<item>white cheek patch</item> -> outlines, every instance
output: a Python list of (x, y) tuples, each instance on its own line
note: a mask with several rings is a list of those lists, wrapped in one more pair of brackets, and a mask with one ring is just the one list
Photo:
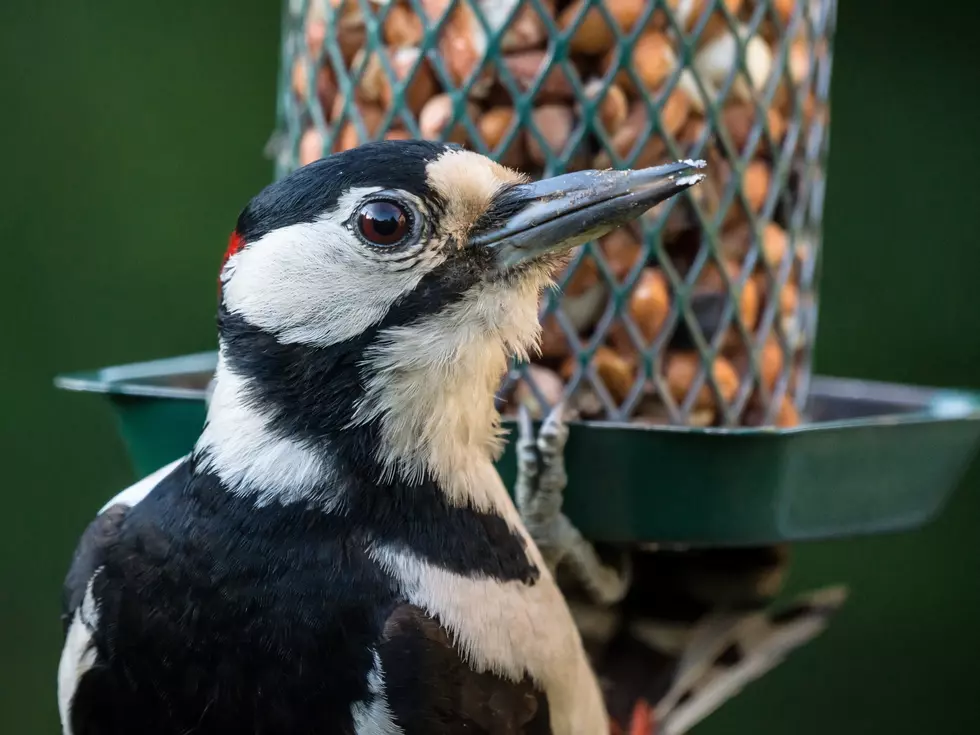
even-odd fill
[(378, 189), (365, 188), (352, 190), (342, 197), (335, 209), (314, 222), (291, 225), (272, 232), (233, 255), (226, 266), (227, 280), (223, 288), (223, 298), (228, 309), (258, 327), (273, 334), (282, 342), (326, 346), (357, 336), (382, 319), (399, 297), (415, 288), (422, 276), (439, 262), (443, 256), (431, 250), (420, 251), (414, 268), (392, 261), (392, 256), (379, 254), (360, 241), (345, 225), (362, 198)]
[(325, 452), (311, 449), (297, 440), (278, 436), (267, 428), (267, 418), (245, 401), (245, 381), (226, 368), (223, 357), (219, 356), (214, 391), (208, 413), (208, 420), (196, 446), (201, 469), (214, 472), (233, 494), (251, 497), (258, 507), (274, 503), (285, 504), (308, 501), (317, 491), (330, 490), (330, 495), (321, 498), (321, 510), (336, 511), (342, 508), (344, 497), (335, 472)]

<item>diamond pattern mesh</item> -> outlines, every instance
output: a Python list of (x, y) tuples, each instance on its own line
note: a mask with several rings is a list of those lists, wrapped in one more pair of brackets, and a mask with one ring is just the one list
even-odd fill
[(541, 354), (530, 364), (514, 364), (499, 395), (505, 413), (524, 403), (538, 416), (563, 397), (585, 418), (642, 424), (795, 426), (806, 399), (817, 314), (817, 281), (829, 122), (828, 97), (836, 0), (286, 0), (279, 119), (275, 150), (278, 176), (319, 157), (369, 140), (418, 137), (452, 140), (538, 177), (584, 168), (651, 166), (683, 158), (706, 158), (708, 180), (649, 212), (640, 221), (583, 246), (540, 306), (544, 337)]

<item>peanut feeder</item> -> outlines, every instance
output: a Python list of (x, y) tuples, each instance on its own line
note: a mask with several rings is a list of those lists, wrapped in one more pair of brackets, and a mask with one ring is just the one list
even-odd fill
[(643, 167), (685, 158), (706, 158), (710, 177), (701, 187), (653, 211), (641, 222), (583, 246), (541, 308), (545, 343), (531, 365), (516, 365), (500, 391), (505, 414), (524, 404), (538, 417), (558, 399), (566, 400), (584, 419), (706, 426), (794, 426), (806, 404), (815, 326), (823, 183), (829, 118), (828, 85), (836, 2), (828, 0), (466, 0), (453, 5), (444, 0), (291, 0), (286, 17), (278, 163), (279, 174), (331, 152), (376, 139), (417, 137), (455, 141), (536, 177), (592, 167)]

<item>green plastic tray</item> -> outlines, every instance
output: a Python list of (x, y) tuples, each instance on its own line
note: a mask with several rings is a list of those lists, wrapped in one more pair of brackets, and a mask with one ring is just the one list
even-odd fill
[[(591, 422), (573, 423), (566, 453), (569, 482), (564, 503), (567, 514), (589, 539), (607, 541), (653, 541), (694, 546), (733, 546), (863, 535), (914, 529), (939, 514), (980, 445), (980, 395), (969, 393), (818, 376), (812, 383), (807, 424), (792, 429), (647, 427)], [(64, 389), (103, 393), (110, 399), (134, 467), (141, 477), (191, 450), (205, 418), (204, 397), (217, 357), (209, 352), (58, 377), (55, 384)], [(511, 446), (497, 465), (507, 485), (512, 487), (516, 469)]]

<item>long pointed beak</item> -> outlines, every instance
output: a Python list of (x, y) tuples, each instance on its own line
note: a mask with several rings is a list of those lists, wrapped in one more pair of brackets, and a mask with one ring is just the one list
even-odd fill
[(502, 192), (485, 217), (485, 225), (469, 239), (472, 245), (494, 250), (501, 267), (508, 268), (557, 250), (566, 250), (593, 239), (640, 216), (643, 212), (704, 180), (705, 162), (687, 160), (656, 167), (636, 170), (592, 170), (576, 172), (512, 187)]

